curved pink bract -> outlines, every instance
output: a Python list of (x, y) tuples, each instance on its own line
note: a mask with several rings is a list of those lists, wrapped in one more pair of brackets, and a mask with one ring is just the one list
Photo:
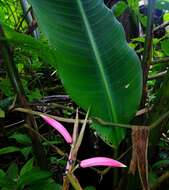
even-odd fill
[(54, 128), (55, 129), (61, 134), (66, 141), (67, 143), (71, 144), (72, 142), (72, 138), (71, 136), (64, 126), (60, 123), (54, 119), (44, 115), (41, 115), (41, 116), (44, 120), (44, 121)]
[(102, 166), (117, 167), (127, 167), (127, 166), (118, 161), (115, 160), (110, 158), (104, 157), (94, 157), (92, 158), (86, 159), (81, 161), (80, 163), (80, 167), (84, 168), (98, 166)]

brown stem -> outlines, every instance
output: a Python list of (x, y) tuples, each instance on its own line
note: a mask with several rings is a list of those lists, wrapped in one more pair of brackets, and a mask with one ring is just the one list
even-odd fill
[(148, 162), (147, 157), (148, 145), (149, 129), (147, 128), (148, 127), (142, 128), (137, 127), (132, 129), (132, 158), (130, 164), (129, 173), (133, 174), (134, 175), (138, 167), (138, 169), (141, 181), (142, 187), (145, 190), (149, 190), (148, 177)]
[(143, 76), (143, 93), (142, 98), (141, 107), (145, 107), (145, 106), (147, 99), (147, 82), (149, 70), (150, 64), (151, 66), (152, 52), (152, 47), (153, 31), (152, 33), (153, 27), (153, 15), (155, 4), (155, 0), (149, 0), (148, 3), (148, 19), (146, 33), (144, 48), (143, 58), (142, 62)]
[(167, 71), (163, 71), (155, 75), (151, 76), (149, 76), (147, 80), (154, 80), (164, 77), (167, 73)]
[[(20, 105), (26, 107), (24, 108), (30, 109), (29, 105), (26, 98), (20, 77), (16, 66), (14, 63), (13, 59), (13, 55), (12, 51), (7, 43), (4, 39), (5, 39), (5, 34), (4, 34), (2, 26), (0, 24), (0, 50), (2, 58), (3, 61), (6, 66), (8, 74), (9, 77), (15, 92), (16, 92), (17, 96), (17, 99)], [(32, 140), (32, 146), (35, 153), (35, 157), (37, 158), (37, 162), (40, 168), (43, 169), (47, 169), (47, 161), (44, 149), (41, 143), (40, 142), (39, 136), (34, 133), (30, 130), (28, 128), (28, 132)], [(32, 128), (34, 128), (37, 132), (38, 130), (38, 126), (37, 128), (36, 122), (34, 116), (30, 114), (25, 114), (27, 115), (24, 115), (26, 123)]]
[[(149, 127), (150, 129), (154, 128), (158, 125), (164, 120), (168, 117), (169, 117), (169, 111), (168, 111), (165, 113), (157, 120), (150, 125), (145, 126), (141, 125), (132, 125), (128, 124), (114, 123), (105, 121), (99, 118), (93, 118), (94, 121), (101, 125), (106, 126), (119, 127), (123, 128), (127, 128), (131, 129), (137, 127), (142, 128)], [(31, 109), (19, 108), (15, 108), (14, 111), (17, 111), (39, 116), (42, 115), (42, 114), (57, 120), (62, 122), (71, 123), (75, 123), (76, 120), (74, 119), (66, 118), (55, 116), (49, 114), (41, 113), (43, 112), (32, 111)], [(88, 120), (87, 121), (88, 124), (92, 124), (92, 120), (90, 119)], [(85, 120), (79, 120), (79, 123), (84, 123)]]
[(81, 145), (83, 138), (86, 126), (89, 113), (89, 109), (88, 111), (85, 118), (84, 122), (78, 135), (79, 121), (78, 115), (78, 111), (77, 109), (76, 116), (76, 117), (74, 125), (73, 136), (73, 141), (69, 155), (67, 164), (66, 169), (66, 175), (63, 180), (63, 185), (62, 190), (68, 190), (69, 188), (69, 183), (70, 181), (72, 185), (75, 189), (79, 190), (83, 190), (82, 189), (77, 179), (74, 175), (73, 173), (75, 169), (78, 168), (78, 164), (76, 168), (75, 164), (75, 163), (77, 159), (77, 154)]
[(78, 153), (74, 152), (74, 148), (76, 144), (78, 133), (79, 122), (78, 113), (78, 109), (76, 112), (76, 117), (74, 125), (73, 134), (73, 142), (71, 146), (71, 149), (69, 154), (67, 163), (66, 168), (66, 176), (63, 177), (63, 185), (62, 190), (68, 190), (69, 188), (69, 179), (68, 174), (71, 174), (72, 170), (73, 170), (75, 161), (76, 161), (77, 154)]
[(163, 28), (167, 27), (168, 25), (169, 27), (169, 22), (166, 22), (162, 23), (162, 24), (158, 26), (153, 29), (153, 32), (155, 32), (160, 29)]
[(169, 63), (169, 57), (164, 57), (162, 58), (156, 59), (152, 61), (152, 65), (162, 63)]

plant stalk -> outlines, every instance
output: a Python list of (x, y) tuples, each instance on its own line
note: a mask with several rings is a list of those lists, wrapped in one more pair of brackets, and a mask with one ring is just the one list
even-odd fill
[[(7, 43), (4, 39), (5, 39), (5, 35), (1, 23), (0, 26), (0, 50), (2, 58), (3, 61), (6, 66), (7, 72), (14, 90), (15, 91), (17, 95), (17, 99), (20, 105), (25, 108), (30, 109), (29, 105), (26, 98), (20, 77), (16, 66), (13, 61), (13, 55), (12, 51)], [(32, 145), (35, 155), (38, 164), (41, 169), (47, 169), (47, 161), (44, 149), (41, 143), (40, 144), (40, 139), (38, 135), (35, 133), (28, 129), (28, 132), (32, 140)], [(28, 126), (35, 129), (37, 131), (38, 131), (38, 127), (37, 127), (35, 119), (33, 116), (34, 115), (26, 114), (25, 115), (25, 120)]]
[(149, 70), (152, 60), (152, 48), (153, 30), (153, 16), (155, 5), (156, 0), (148, 0), (148, 8), (147, 23), (146, 34), (144, 48), (143, 58), (142, 62), (143, 76), (143, 93), (142, 98), (141, 107), (145, 107), (145, 105), (147, 101), (147, 83)]

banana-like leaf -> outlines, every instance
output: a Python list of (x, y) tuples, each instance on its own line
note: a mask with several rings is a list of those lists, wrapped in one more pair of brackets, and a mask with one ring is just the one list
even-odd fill
[[(122, 26), (116, 19), (111, 11), (104, 4), (102, 0), (30, 0), (42, 30), (45, 34), (57, 52), (58, 56), (57, 62), (60, 75), (65, 88), (75, 102), (80, 105), (83, 109), (87, 110), (91, 106), (91, 115), (101, 118), (107, 121), (125, 123), (129, 121), (137, 110), (140, 101), (142, 88), (142, 73), (139, 59), (135, 53), (127, 44)], [(100, 131), (101, 138), (106, 139), (106, 134), (110, 136), (109, 132), (112, 132), (112, 144), (118, 145), (122, 138), (124, 138), (124, 129), (107, 128), (109, 130), (102, 135), (101, 127), (96, 126), (96, 130)]]

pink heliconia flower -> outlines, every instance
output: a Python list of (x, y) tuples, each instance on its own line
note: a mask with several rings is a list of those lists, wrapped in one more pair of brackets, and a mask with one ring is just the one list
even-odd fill
[(83, 168), (98, 166), (102, 166), (115, 167), (127, 167), (127, 166), (123, 164), (118, 161), (114, 160), (110, 158), (104, 157), (95, 157), (87, 159), (81, 161), (80, 163), (80, 167)]
[(64, 138), (68, 144), (71, 144), (72, 142), (72, 138), (71, 136), (64, 126), (60, 123), (54, 119), (44, 115), (41, 115), (41, 116), (45, 121), (47, 123), (58, 131)]

